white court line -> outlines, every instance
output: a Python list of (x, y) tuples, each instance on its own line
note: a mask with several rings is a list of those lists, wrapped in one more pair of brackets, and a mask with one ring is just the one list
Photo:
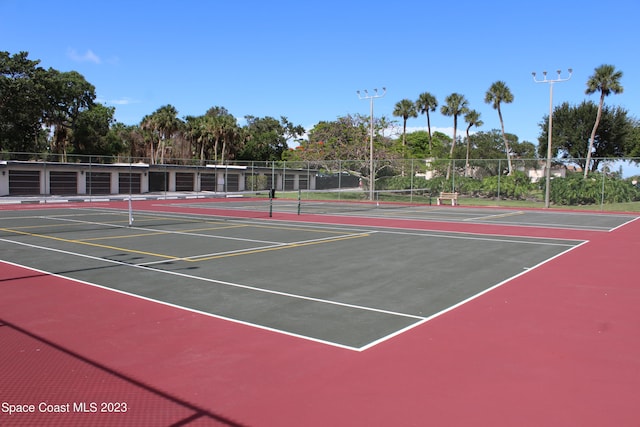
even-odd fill
[[(552, 240), (583, 242), (585, 239), (566, 238), (535, 236), (502, 234), (492, 233), (483, 233), (467, 231), (445, 230), (428, 230), (410, 227), (400, 228), (393, 226), (376, 225), (369, 229), (360, 227), (351, 229), (349, 224), (329, 224), (321, 222), (305, 222), (299, 227), (308, 227), (312, 223), (314, 227), (321, 228), (325, 226), (330, 229), (343, 230), (352, 230), (365, 233), (377, 231), (378, 233), (399, 234), (457, 239), (496, 241), (503, 239), (507, 242), (521, 242), (513, 239), (521, 238), (526, 240), (521, 241), (522, 243), (531, 242), (535, 240), (541, 240), (554, 241)], [(288, 223), (288, 220), (280, 220), (270, 219), (269, 222), (279, 222)], [(413, 230), (411, 231), (396, 231), (398, 230)], [(533, 242), (543, 244), (545, 242)], [(401, 221), (407, 218), (400, 218)], [(290, 226), (295, 227), (295, 223)], [(554, 243), (547, 243), (552, 245)]]
[[(489, 292), (506, 283), (588, 242), (579, 240), (580, 243), (528, 269), (443, 310), (428, 317), (424, 317), (380, 310), (323, 300), (266, 290), (245, 285), (219, 281), (212, 279), (205, 279), (180, 273), (153, 269), (148, 269), (152, 271), (170, 274), (232, 286), (244, 287), (249, 289), (305, 299), (373, 311), (384, 312), (395, 315), (417, 319), (417, 322), (359, 348), (340, 344), (265, 326), (204, 312), (197, 310), (160, 301), (95, 284), (61, 276), (65, 278), (127, 295), (177, 308), (258, 328), (337, 347), (357, 351), (363, 351), (421, 325)], [(78, 256), (135, 268), (146, 268), (142, 265), (138, 266), (117, 261), (94, 257), (81, 254), (16, 242), (10, 240), (0, 239), (2, 241)], [(502, 239), (495, 239), (483, 237), (469, 237), (422, 233), (412, 233), (393, 231), (383, 231), (392, 234), (403, 234), (444, 238), (474, 239), (492, 241), (502, 241)], [(537, 242), (514, 240), (504, 240), (513, 243), (526, 243), (571, 246), (566, 244), (549, 242)], [(531, 239), (570, 241), (574, 239), (557, 239), (535, 237)], [(625, 224), (638, 220), (640, 217), (636, 217)], [(299, 227), (309, 227), (308, 223)], [(348, 228), (343, 230), (352, 230)], [(51, 273), (45, 273), (55, 275)]]
[(633, 218), (628, 221), (613, 228), (608, 231), (612, 232), (615, 231), (620, 228), (635, 221), (640, 219), (640, 216), (636, 216), (638, 217)]
[(404, 328), (370, 343), (360, 348), (359, 351), (364, 351), (372, 347), (397, 336), (402, 333), (419, 326), (431, 320), (441, 316), (486, 294), (525, 274), (532, 270), (536, 269), (549, 262), (564, 255), (573, 250), (589, 242), (584, 240), (583, 242), (539, 263), (538, 264), (500, 282), (480, 292), (430, 316), (429, 316), (414, 324), (408, 326)]
[[(437, 234), (428, 231), (422, 232), (414, 232), (392, 231), (385, 230), (378, 233), (405, 235), (423, 237), (421, 236), (428, 237), (448, 239), (473, 240), (482, 241), (506, 243), (531, 244), (545, 246), (574, 246), (574, 244), (553, 242), (554, 241), (568, 241), (583, 242), (584, 240), (536, 237), (531, 237), (526, 240), (518, 240), (521, 239), (527, 239), (527, 236), (512, 236), (490, 235), (475, 235)], [(494, 236), (492, 237), (482, 237), (484, 236)], [(512, 238), (505, 238), (507, 237), (514, 237)]]
[(504, 213), (490, 215), (486, 215), (478, 217), (466, 218), (461, 221), (479, 221), (493, 219), (498, 218), (502, 218), (512, 216), (521, 215), (525, 213), (524, 211), (512, 211)]
[(307, 240), (282, 243), (272, 245), (246, 248), (235, 250), (188, 256), (189, 257), (177, 257), (173, 259), (153, 261), (135, 264), (138, 265), (145, 266), (161, 264), (179, 261), (200, 261), (201, 258), (207, 259), (205, 258), (221, 257), (227, 255), (241, 254), (266, 251), (274, 249), (285, 249), (289, 247), (305, 246), (307, 245), (325, 242), (339, 241), (346, 239), (362, 237), (375, 233), (375, 232), (368, 232), (348, 234)]
[[(372, 219), (387, 218), (391, 216), (394, 220), (401, 221), (408, 221), (412, 220), (449, 223), (463, 223), (471, 221), (472, 219), (466, 218), (458, 212), (452, 213), (447, 217), (435, 216), (408, 216), (404, 215), (394, 216), (382, 213), (391, 211), (383, 209), (376, 211), (381, 213), (375, 214), (376, 210), (369, 211), (365, 216), (360, 212), (329, 213), (328, 215), (350, 217), (368, 218)], [(547, 228), (553, 230), (569, 230), (601, 232), (609, 232), (623, 225), (612, 227), (569, 224), (563, 224), (528, 222), (514, 222), (510, 223), (506, 222), (487, 222), (477, 221), (478, 224), (490, 224), (505, 227), (538, 228)], [(595, 216), (604, 215), (612, 217), (622, 217), (622, 218), (634, 216), (633, 214), (614, 214), (606, 213), (602, 214), (586, 212), (578, 212), (574, 211), (568, 212), (542, 212), (543, 214), (564, 215), (582, 215), (587, 216), (591, 215)], [(529, 211), (521, 211), (525, 214)], [(538, 211), (530, 211), (536, 213)], [(448, 210), (448, 207), (443, 210)], [(450, 232), (455, 233), (455, 231)]]
[(328, 241), (360, 237), (377, 232), (373, 231), (347, 234), (307, 240), (290, 242), (277, 242), (252, 239), (242, 238), (196, 233), (185, 231), (178, 231), (153, 229), (142, 227), (76, 220), (67, 218), (40, 216), (36, 218), (96, 225), (105, 225), (114, 228), (118, 228), (140, 230), (154, 232), (160, 235), (164, 233), (228, 240), (256, 243), (267, 243), (267, 246), (262, 246), (246, 248), (236, 250), (194, 255), (186, 257), (177, 257), (167, 260), (152, 261), (138, 264), (142, 266), (146, 266), (178, 261), (196, 261), (200, 258), (212, 257), (253, 252), (279, 248), (293, 247), (302, 245), (306, 245)]
[(40, 218), (58, 221), (86, 224), (105, 226), (116, 228), (139, 230), (158, 233), (161, 234), (163, 233), (211, 238), (227, 240), (241, 241), (253, 243), (260, 243), (277, 245), (285, 243), (279, 242), (251, 239), (216, 235), (168, 230), (157, 229), (142, 227), (123, 225), (112, 224), (88, 221), (77, 220), (64, 218), (40, 216)]
[(298, 338), (353, 351), (359, 351), (359, 348), (348, 346), (333, 342), (318, 339), (311, 337), (273, 328), (236, 319), (203, 311), (182, 306), (167, 302), (154, 299), (125, 291), (116, 289), (90, 282), (70, 277), (27, 266), (4, 260), (0, 260), (0, 263), (4, 263), (37, 272), (42, 274), (56, 277), (81, 284), (90, 286), (154, 303), (191, 312), (202, 315), (243, 325)]
[[(102, 258), (84, 254), (52, 248), (0, 238), (0, 241), (42, 250), (60, 253), (138, 269), (176, 276), (197, 281), (200, 281), (276, 295), (296, 299), (343, 307), (413, 319), (420, 321), (426, 318), (419, 316), (357, 305), (333, 301), (261, 288), (254, 286), (235, 283), (191, 275), (173, 271), (155, 269), (142, 265), (130, 264), (120, 261)], [(360, 349), (289, 332), (235, 319), (204, 312), (131, 293), (84, 281), (65, 276), (42, 271), (47, 274), (68, 279), (150, 301), (210, 316), (285, 334), (351, 350), (360, 351)]]
[[(559, 225), (551, 223), (519, 222), (507, 223), (509, 222), (486, 222), (478, 221), (474, 224), (485, 225), (496, 225), (501, 227), (518, 228), (543, 228), (551, 230), (569, 230), (582, 231), (605, 232), (609, 232), (611, 227), (570, 225)], [(415, 220), (439, 222), (450, 224), (461, 223), (465, 223), (466, 219), (431, 218), (409, 217), (395, 217), (394, 220)], [(370, 218), (378, 218), (380, 217), (370, 216)]]

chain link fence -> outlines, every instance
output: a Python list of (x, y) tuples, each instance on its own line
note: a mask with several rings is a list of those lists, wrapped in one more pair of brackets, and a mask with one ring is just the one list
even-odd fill
[[(510, 166), (506, 159), (407, 159), (375, 160), (373, 174), (368, 159), (345, 160), (289, 161), (227, 161), (224, 165), (207, 163), (192, 159), (174, 159), (164, 164), (152, 164), (149, 158), (112, 157), (67, 155), (64, 163), (60, 154), (4, 153), (0, 154), (0, 195), (41, 195), (138, 193), (183, 192), (258, 193), (273, 189), (283, 195), (303, 191), (310, 193), (305, 197), (313, 197), (313, 191), (336, 191), (344, 196), (345, 192), (359, 193), (361, 198), (372, 200), (384, 191), (404, 191), (408, 194), (429, 194), (434, 197), (443, 192), (456, 192), (462, 205), (484, 205), (545, 207), (546, 193), (546, 161), (539, 159), (513, 159)], [(556, 206), (583, 206), (600, 209), (640, 210), (640, 158), (597, 158), (592, 160), (597, 169), (584, 180), (580, 158), (570, 161), (554, 159), (550, 171), (549, 204)]]

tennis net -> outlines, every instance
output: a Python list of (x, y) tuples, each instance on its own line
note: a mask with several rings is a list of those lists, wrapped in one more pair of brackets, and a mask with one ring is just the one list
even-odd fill
[(225, 199), (165, 200), (140, 200), (132, 199), (101, 203), (73, 203), (39, 204), (31, 206), (0, 210), (0, 237), (12, 237), (21, 236), (61, 238), (70, 240), (77, 239), (92, 238), (95, 233), (106, 236), (110, 233), (121, 234), (122, 229), (146, 229), (162, 231), (178, 231), (200, 226), (207, 227), (207, 224), (237, 219), (268, 218), (270, 214), (270, 198), (246, 197)]
[(298, 213), (343, 213), (384, 209), (404, 209), (416, 206), (429, 206), (432, 202), (432, 197), (429, 189), (385, 190), (376, 190), (372, 194), (366, 191), (349, 189), (351, 190), (313, 190), (299, 191), (297, 195), (298, 201)]

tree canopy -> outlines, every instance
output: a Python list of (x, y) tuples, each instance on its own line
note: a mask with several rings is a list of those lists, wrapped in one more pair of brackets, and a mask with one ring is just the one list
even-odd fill
[(514, 97), (511, 91), (504, 81), (496, 81), (490, 86), (485, 95), (485, 103), (490, 104), (498, 113), (506, 153), (508, 164), (508, 173), (511, 174), (513, 170), (511, 159), (511, 152), (505, 130), (501, 106), (502, 103), (513, 103)]
[(595, 69), (594, 74), (590, 76), (587, 82), (587, 88), (585, 92), (588, 95), (596, 92), (600, 92), (600, 97), (595, 122), (590, 135), (589, 142), (584, 170), (584, 178), (587, 178), (590, 164), (590, 160), (595, 142), (595, 136), (600, 123), (605, 97), (612, 93), (617, 94), (624, 92), (620, 81), (622, 77), (623, 73), (615, 69), (614, 65), (604, 64)]
[[(65, 160), (68, 155), (132, 156), (146, 158), (150, 163), (181, 162), (207, 162), (224, 163), (232, 160), (255, 161), (304, 160), (356, 160), (353, 169), (366, 176), (368, 172), (370, 116), (348, 115), (321, 121), (308, 130), (282, 116), (278, 118), (247, 115), (240, 121), (223, 106), (212, 106), (204, 114), (181, 117), (179, 109), (169, 103), (148, 114), (136, 125), (125, 125), (114, 120), (115, 108), (96, 103), (96, 88), (78, 72), (42, 68), (39, 60), (30, 59), (27, 52), (12, 53), (0, 51), (0, 152), (54, 154)], [(390, 133), (400, 134), (398, 123), (385, 117), (374, 118), (374, 141), (376, 168), (382, 168), (384, 158), (390, 161), (404, 158), (473, 159), (484, 156), (499, 158), (498, 150), (507, 155), (508, 171), (512, 170), (511, 157), (521, 157), (526, 153), (535, 157), (537, 151), (518, 143), (516, 135), (505, 133), (501, 106), (515, 100), (505, 81), (497, 80), (486, 90), (484, 100), (499, 113), (502, 141), (492, 138), (479, 142), (479, 137), (493, 132), (473, 134), (472, 129), (481, 126), (480, 115), (470, 108), (466, 95), (455, 92), (446, 97), (438, 112), (453, 119), (453, 138), (431, 130), (431, 115), (439, 106), (436, 96), (428, 91), (418, 94), (415, 101), (405, 98), (395, 104), (393, 115), (402, 121), (401, 138), (394, 138)], [(601, 157), (640, 156), (640, 122), (623, 109), (604, 105), (605, 96), (622, 92), (621, 72), (611, 65), (601, 65), (588, 80), (585, 95), (600, 93), (599, 103), (584, 102), (578, 106), (563, 105), (555, 109), (553, 135), (554, 153), (577, 164), (587, 170), (596, 170)], [(406, 121), (425, 113), (427, 131), (410, 132)], [(467, 135), (458, 139), (457, 130), (459, 117), (465, 117)], [(546, 144), (546, 122), (542, 122), (539, 151), (541, 157)], [(457, 145), (459, 139), (466, 143), (461, 151)], [(493, 144), (490, 150), (484, 144)], [(592, 164), (590, 156), (597, 158)], [(288, 147), (293, 142), (298, 147)]]
[[(587, 151), (590, 145), (591, 134), (594, 121), (598, 113), (598, 106), (591, 101), (584, 101), (576, 107), (565, 102), (553, 110), (552, 156), (566, 159), (586, 170), (587, 164)], [(593, 139), (593, 160), (589, 167), (591, 171), (597, 170), (601, 158), (630, 156), (637, 152), (635, 145), (630, 138), (634, 133), (635, 121), (630, 119), (626, 110), (620, 107), (609, 107), (605, 106), (602, 110), (600, 122)], [(548, 119), (544, 118), (540, 124), (541, 132), (539, 139), (538, 152), (541, 157), (546, 156), (545, 152), (548, 135)]]

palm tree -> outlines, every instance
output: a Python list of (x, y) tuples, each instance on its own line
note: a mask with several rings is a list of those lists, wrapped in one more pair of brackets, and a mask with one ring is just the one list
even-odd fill
[[(453, 93), (445, 98), (445, 104), (441, 108), (441, 113), (446, 116), (453, 116), (454, 121), (453, 132), (453, 138), (450, 153), (450, 158), (452, 160), (456, 142), (457, 119), (460, 114), (466, 114), (468, 111), (468, 102), (464, 96), (458, 93)], [(451, 164), (450, 162), (447, 169), (446, 178), (448, 181), (451, 171)]]
[(213, 149), (214, 161), (217, 165), (218, 163), (219, 142), (222, 141), (222, 162), (224, 162), (224, 153), (226, 149), (226, 143), (230, 141), (230, 134), (233, 134), (233, 127), (237, 127), (237, 122), (234, 116), (230, 114), (226, 108), (218, 106), (215, 106), (208, 109), (205, 115), (207, 118), (206, 122), (208, 131), (210, 131), (214, 144)]
[(226, 116), (220, 116), (219, 127), (221, 137), (223, 142), (221, 154), (221, 164), (224, 164), (225, 160), (225, 154), (233, 149), (235, 152), (237, 147), (233, 147), (240, 140), (240, 128), (238, 127), (236, 119), (231, 115)]
[(160, 163), (164, 164), (164, 157), (167, 142), (180, 127), (182, 123), (177, 117), (178, 111), (171, 105), (165, 105), (150, 115), (143, 117), (141, 128), (148, 130), (158, 138), (157, 150), (154, 157), (153, 146), (153, 140), (151, 143), (151, 164), (157, 163), (158, 151), (160, 155)]
[[(201, 136), (203, 148), (203, 152), (202, 153), (208, 161), (211, 157), (211, 149), (214, 148), (214, 155), (217, 160), (217, 154), (215, 153), (217, 149), (218, 136), (218, 126), (216, 120), (216, 118), (208, 115), (203, 115), (201, 122)], [(215, 143), (215, 147), (211, 146), (213, 141)]]
[(437, 98), (429, 92), (425, 92), (420, 94), (418, 99), (415, 104), (417, 109), (420, 114), (425, 114), (427, 119), (427, 124), (429, 140), (429, 151), (431, 154), (432, 146), (432, 137), (430, 123), (430, 117), (429, 112), (434, 112), (438, 105)]
[(200, 165), (204, 165), (205, 159), (205, 153), (208, 149), (208, 143), (212, 140), (210, 131), (207, 125), (208, 119), (211, 117), (205, 116), (187, 116), (185, 119), (185, 135), (195, 149), (198, 155)]
[(466, 113), (464, 117), (465, 121), (468, 125), (466, 129), (467, 150), (466, 151), (465, 176), (469, 176), (470, 167), (469, 163), (470, 151), (470, 139), (469, 132), (471, 127), (479, 127), (484, 124), (482, 120), (480, 120), (480, 113), (475, 110), (471, 110)]
[(507, 155), (508, 167), (508, 174), (511, 175), (512, 171), (511, 152), (505, 132), (503, 119), (500, 107), (502, 103), (513, 103), (514, 97), (509, 88), (504, 81), (496, 81), (491, 86), (485, 95), (485, 103), (492, 104), (492, 107), (497, 110), (501, 126), (502, 135), (505, 146), (505, 150)]
[(145, 139), (149, 138), (150, 151), (149, 155), (150, 159), (150, 164), (155, 164), (154, 142), (155, 136), (157, 132), (155, 122), (152, 115), (146, 115), (142, 120), (140, 126), (141, 129), (145, 135)]
[(160, 164), (164, 164), (164, 157), (166, 149), (167, 141), (170, 140), (175, 132), (180, 129), (181, 123), (177, 116), (178, 112), (172, 105), (166, 105), (157, 110), (154, 114), (156, 117), (157, 126), (160, 136), (160, 142), (158, 150), (160, 151)]
[(622, 71), (616, 71), (614, 65), (603, 64), (595, 69), (594, 74), (588, 79), (585, 93), (589, 95), (599, 91), (600, 93), (600, 99), (595, 122), (590, 137), (584, 172), (584, 178), (587, 178), (595, 136), (598, 127), (600, 122), (603, 106), (605, 97), (612, 93), (619, 94), (623, 92), (623, 88), (620, 82), (623, 74)]
[(403, 153), (406, 143), (406, 125), (408, 118), (413, 117), (413, 118), (417, 117), (417, 111), (414, 103), (410, 100), (406, 99), (402, 99), (402, 100), (396, 103), (392, 114), (397, 117), (403, 117), (403, 135), (402, 139)]

